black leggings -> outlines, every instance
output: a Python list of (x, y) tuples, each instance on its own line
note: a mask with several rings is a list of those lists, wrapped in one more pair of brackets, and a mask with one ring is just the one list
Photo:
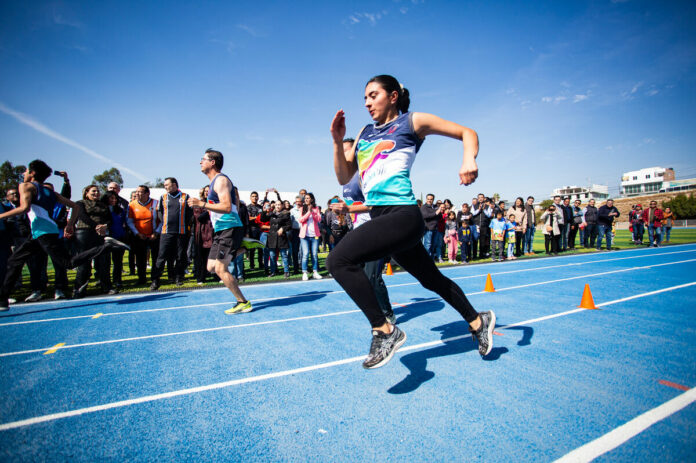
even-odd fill
[(440, 273), (421, 241), (424, 231), (424, 222), (418, 206), (387, 206), (373, 207), (371, 213), (372, 219), (347, 234), (328, 256), (326, 264), (329, 271), (367, 317), (372, 327), (378, 327), (387, 322), (377, 298), (363, 269), (362, 264), (391, 255), (399, 265), (416, 278), (422, 286), (436, 293), (452, 306), (470, 323), (476, 319), (478, 314), (468, 300), (459, 286)]

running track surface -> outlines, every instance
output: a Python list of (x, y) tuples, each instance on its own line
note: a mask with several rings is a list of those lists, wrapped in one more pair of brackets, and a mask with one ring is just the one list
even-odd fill
[[(386, 367), (367, 372), (360, 366), (371, 342), (368, 322), (332, 279), (243, 287), (256, 310), (232, 317), (222, 313), (233, 301), (225, 289), (139, 295), (19, 305), (0, 317), (0, 359), (2, 394), (0, 405), (0, 460), (5, 461), (409, 461), (602, 461), (696, 461), (696, 362), (696, 244), (669, 247), (447, 268), (442, 271), (461, 285), (478, 311), (494, 309), (498, 319), (493, 352), (482, 361), (459, 314), (405, 273), (385, 277), (400, 325), (409, 339)], [(589, 284), (599, 310), (577, 309), (585, 284)], [(486, 274), (491, 273), (496, 293), (483, 293)]]

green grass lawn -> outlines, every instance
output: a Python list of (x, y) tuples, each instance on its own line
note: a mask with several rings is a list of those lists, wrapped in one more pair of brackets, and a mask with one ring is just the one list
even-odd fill
[[(271, 278), (264, 276), (263, 270), (257, 269), (248, 269), (248, 261), (245, 261), (245, 281), (242, 286), (249, 284), (286, 281), (282, 273), (282, 265), (279, 265), (280, 275)], [(221, 283), (210, 281), (203, 286), (199, 286), (192, 275), (187, 275), (183, 286), (179, 287), (173, 284), (168, 284), (166, 279), (167, 273), (165, 269), (160, 291), (183, 290), (216, 287), (220, 287)], [(146, 285), (137, 285), (137, 276), (128, 275), (127, 253), (124, 262), (123, 288), (121, 293), (131, 293), (149, 291), (149, 279)], [(671, 242), (665, 245), (692, 243), (696, 242), (696, 229), (673, 229), (671, 235)], [(631, 242), (631, 233), (627, 230), (619, 230), (616, 234), (615, 241), (611, 247), (618, 249), (628, 249), (637, 247)], [(20, 302), (30, 294), (28, 270), (25, 266), (22, 278), (22, 288), (14, 292), (12, 296)], [(533, 248), (537, 254), (533, 256), (523, 256), (518, 259), (532, 259), (544, 256), (544, 236), (537, 228)], [(53, 268), (49, 258), (48, 271), (48, 288), (43, 297), (53, 296), (54, 288)], [(87, 296), (94, 296), (102, 294), (97, 281), (93, 277), (87, 290)], [(319, 253), (320, 274), (327, 276), (324, 263), (328, 253)], [(597, 252), (595, 249), (578, 248), (572, 254)], [(75, 275), (75, 271), (68, 271), (68, 280), (72, 285)], [(490, 259), (480, 259), (472, 262), (472, 264), (490, 262)], [(301, 275), (292, 275), (290, 280), (301, 280)], [(648, 240), (647, 231), (644, 236), (644, 241)], [(437, 266), (450, 266), (446, 262)], [(579, 241), (579, 236), (575, 241)], [(563, 255), (571, 254), (567, 252)]]

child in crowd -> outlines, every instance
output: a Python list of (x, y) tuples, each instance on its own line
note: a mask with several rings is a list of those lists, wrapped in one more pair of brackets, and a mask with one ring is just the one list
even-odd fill
[(503, 250), (507, 223), (503, 217), (503, 211), (497, 208), (496, 213), (496, 218), (491, 220), (490, 224), (491, 234), (491, 246), (492, 244), (491, 257), (492, 261), (503, 261)]
[(457, 223), (456, 216), (455, 212), (450, 210), (447, 216), (445, 227), (445, 236), (444, 240), (448, 247), (448, 262), (452, 264), (456, 263), (456, 259), (458, 248)]
[(516, 235), (515, 234), (516, 231), (521, 231), (521, 226), (520, 228), (515, 220), (515, 214), (513, 213), (509, 215), (509, 219), (506, 225), (507, 249), (507, 258), (511, 260), (515, 260), (516, 258), (514, 254), (515, 252)]
[(463, 221), (459, 230), (459, 239), (461, 250), (461, 258), (463, 263), (468, 263), (471, 258), (472, 248), (472, 239), (471, 230), (467, 221)]

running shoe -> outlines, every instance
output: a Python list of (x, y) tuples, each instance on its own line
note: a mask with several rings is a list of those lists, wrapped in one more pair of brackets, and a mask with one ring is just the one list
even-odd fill
[(54, 296), (54, 300), (58, 300), (67, 299), (67, 297), (63, 291), (56, 288)]
[(302, 276), (302, 280), (304, 281), (308, 281), (309, 278), (307, 272), (303, 272)]
[(314, 279), (318, 279), (319, 280), (323, 278), (318, 272), (319, 271), (314, 271), (313, 273), (313, 277)]
[(479, 347), (478, 345), (479, 354), (483, 357), (491, 352), (493, 345), (493, 341), (492, 337), (495, 325), (496, 318), (493, 311), (479, 313), (481, 324), (479, 330), (473, 330), (469, 328), (473, 339), (478, 341)]
[(248, 249), (261, 249), (265, 248), (265, 246), (261, 241), (247, 237), (244, 237), (241, 244), (241, 247)]
[(246, 313), (252, 311), (252, 306), (251, 302), (247, 301), (243, 302), (237, 302), (237, 304), (233, 307), (229, 309), (225, 310), (225, 314), (229, 314)]
[(369, 354), (363, 364), (364, 369), (372, 369), (380, 367), (389, 362), (394, 354), (404, 343), (407, 335), (394, 324), (392, 334), (386, 334), (374, 329), (372, 333), (373, 336)]
[(112, 249), (121, 249), (130, 250), (130, 247), (126, 244), (114, 238), (108, 236), (104, 238), (105, 245), (106, 244)]
[(25, 302), (36, 302), (41, 300), (42, 296), (41, 291), (33, 291), (25, 300)]

